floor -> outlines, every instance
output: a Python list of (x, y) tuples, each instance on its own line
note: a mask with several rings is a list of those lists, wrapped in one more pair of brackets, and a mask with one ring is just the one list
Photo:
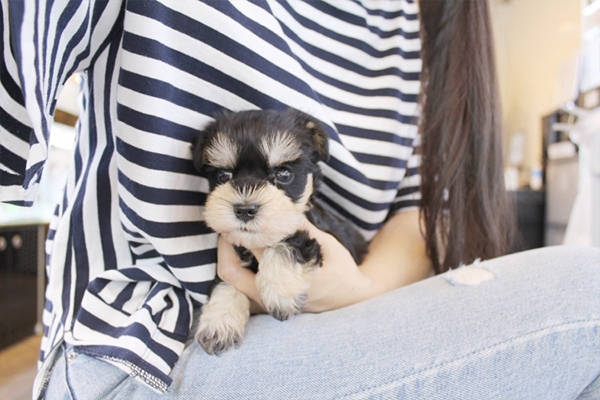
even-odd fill
[(33, 336), (11, 346), (0, 352), (0, 399), (5, 400), (30, 400), (32, 395), (31, 393), (33, 383), (37, 369), (37, 362), (41, 340), (41, 336)]

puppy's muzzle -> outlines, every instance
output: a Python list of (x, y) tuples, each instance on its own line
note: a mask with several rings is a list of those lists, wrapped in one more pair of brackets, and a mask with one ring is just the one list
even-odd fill
[(233, 207), (235, 216), (239, 219), (245, 222), (252, 220), (256, 215), (258, 213), (259, 205), (255, 204), (235, 204)]

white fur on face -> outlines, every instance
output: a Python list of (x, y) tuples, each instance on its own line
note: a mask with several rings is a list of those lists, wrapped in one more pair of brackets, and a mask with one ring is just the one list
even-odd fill
[(267, 311), (277, 319), (284, 320), (301, 312), (306, 300), (306, 292), (309, 286), (309, 273), (318, 266), (314, 264), (301, 264), (296, 261), (289, 244), (282, 242), (266, 249), (263, 255), (256, 278), (256, 282), (262, 302)]
[(206, 163), (217, 168), (228, 169), (233, 169), (236, 164), (240, 150), (238, 144), (222, 133), (218, 133), (215, 138), (205, 150)]
[[(265, 184), (261, 187), (236, 189), (230, 182), (216, 187), (208, 196), (205, 209), (205, 220), (208, 226), (220, 234), (230, 243), (248, 248), (260, 248), (273, 245), (298, 230), (303, 223), (308, 201), (313, 190), (312, 175), (309, 175), (303, 197), (296, 203), (286, 196), (284, 191), (271, 184)], [(257, 214), (253, 219), (245, 222), (237, 218), (234, 213), (235, 204), (255, 204), (259, 206)]]
[(213, 289), (208, 303), (203, 306), (200, 321), (196, 335), (196, 338), (199, 343), (208, 354), (218, 354), (234, 346), (238, 346), (243, 340), (245, 328), (250, 316), (250, 303), (247, 297), (232, 286), (224, 282), (222, 282)]
[(275, 167), (285, 163), (298, 159), (302, 154), (299, 144), (291, 134), (286, 132), (276, 134), (276, 135), (264, 137), (261, 142), (260, 145), (261, 152), (266, 156), (270, 167)]

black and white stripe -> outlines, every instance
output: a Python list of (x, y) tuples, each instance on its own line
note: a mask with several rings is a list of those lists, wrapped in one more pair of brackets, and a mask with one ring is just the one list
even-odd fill
[(172, 382), (168, 376), (188, 337), (193, 306), (204, 302), (215, 273), (216, 237), (200, 220), (208, 186), (206, 179), (194, 175), (189, 144), (196, 130), (204, 126), (218, 110), (298, 108), (325, 123), (330, 137), (331, 159), (323, 166), (324, 178), (318, 197), (326, 207), (350, 219), (370, 239), (392, 212), (418, 206), (419, 188), (416, 117), (421, 65), (417, 6), (414, 0), (386, 1), (331, 0), (314, 2), (274, 0), (236, 1), (111, 1), (2, 1), (3, 57), (0, 72), (0, 199), (10, 203), (31, 204), (46, 157), (50, 122), (57, 95), (66, 79), (76, 71), (82, 76), (81, 112), (76, 148), (62, 201), (52, 221), (47, 247), (49, 283), (44, 321), (46, 327), (41, 359), (63, 338), (79, 350), (117, 365), (160, 392)]

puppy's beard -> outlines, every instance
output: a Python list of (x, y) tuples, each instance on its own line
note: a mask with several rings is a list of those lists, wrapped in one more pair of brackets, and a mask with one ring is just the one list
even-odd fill
[[(220, 234), (230, 243), (248, 248), (258, 248), (269, 247), (295, 232), (301, 227), (304, 221), (304, 213), (313, 188), (312, 176), (309, 175), (303, 196), (298, 202), (294, 202), (285, 195), (284, 191), (271, 184), (267, 183), (259, 187), (236, 189), (229, 183), (218, 186), (208, 195), (205, 210), (205, 220), (208, 226)], [(255, 204), (259, 206), (256, 216), (247, 222), (242, 221), (234, 215), (234, 204)]]

